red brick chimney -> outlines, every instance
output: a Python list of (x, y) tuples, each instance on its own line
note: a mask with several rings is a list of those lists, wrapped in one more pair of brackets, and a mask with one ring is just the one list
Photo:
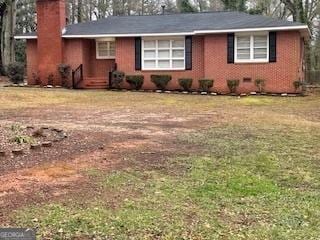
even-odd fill
[(53, 84), (49, 80), (49, 84), (61, 85), (61, 78), (57, 70), (58, 65), (63, 62), (63, 46), (62, 31), (66, 25), (66, 15), (65, 0), (37, 0), (37, 34), (38, 66), (39, 76), (43, 84), (48, 84), (48, 83), (48, 79), (52, 78), (50, 75), (53, 75)]

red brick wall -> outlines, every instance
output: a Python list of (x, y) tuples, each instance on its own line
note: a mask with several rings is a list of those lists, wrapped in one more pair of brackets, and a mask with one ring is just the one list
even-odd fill
[[(128, 75), (133, 74), (143, 74), (145, 77), (144, 89), (155, 89), (154, 85), (150, 80), (150, 74), (171, 74), (173, 78), (168, 87), (170, 89), (179, 89), (178, 78), (194, 78), (193, 90), (198, 88), (198, 80), (202, 78), (215, 79), (214, 91), (219, 92), (228, 92), (227, 83), (226, 79), (240, 79), (240, 83), (239, 92), (244, 92), (257, 91), (254, 83), (255, 79), (264, 79), (266, 83), (265, 91), (270, 92), (294, 92), (293, 82), (303, 78), (302, 62), (303, 54), (303, 46), (301, 38), (298, 32), (289, 32), (279, 32), (277, 36), (277, 63), (247, 64), (227, 64), (227, 38), (226, 34), (221, 34), (201, 36), (197, 36), (193, 38), (193, 67), (191, 71), (135, 71), (135, 59), (134, 38), (116, 38), (116, 62), (118, 66), (118, 70), (123, 71)], [(100, 60), (96, 59), (95, 40), (85, 39), (70, 39), (59, 42), (60, 41), (51, 39), (60, 37), (54, 36), (46, 43), (40, 40), (37, 49), (37, 40), (27, 40), (28, 82), (33, 85), (32, 73), (37, 73), (38, 70), (42, 71), (42, 78), (45, 84), (48, 73), (57, 69), (57, 64), (63, 61), (68, 64), (74, 69), (82, 63), (84, 68), (84, 77), (89, 78), (103, 78), (107, 79), (108, 73), (113, 66), (115, 60)], [(53, 41), (57, 41), (52, 45), (59, 46), (64, 45), (64, 54), (63, 59), (58, 46), (54, 49), (50, 45)], [(242, 78), (250, 78), (253, 80), (249, 83), (244, 83)], [(130, 87), (126, 83), (124, 87)]]
[[(150, 75), (155, 74), (169, 74), (173, 76), (173, 80), (169, 84), (168, 89), (179, 89), (178, 78), (189, 78), (198, 79), (203, 77), (204, 73), (204, 61), (203, 54), (204, 56), (203, 41), (203, 37), (193, 37), (193, 67), (191, 71), (135, 71), (135, 47), (134, 38), (116, 38), (116, 62), (118, 66), (118, 70), (123, 71), (128, 75), (133, 74), (143, 74), (145, 77), (144, 89), (155, 89), (154, 84), (150, 80)], [(194, 87), (197, 87), (197, 83), (198, 82), (194, 81)], [(127, 84), (126, 87), (130, 87)]]
[[(255, 79), (264, 79), (266, 82), (265, 90), (269, 92), (276, 92), (280, 93), (287, 92), (294, 92), (293, 82), (300, 79), (303, 74), (301, 70), (301, 39), (298, 32), (279, 32), (277, 36), (277, 63), (245, 64), (227, 64), (227, 38), (226, 34), (207, 35), (203, 37), (193, 37), (193, 71), (135, 71), (134, 42), (134, 38), (118, 38), (116, 41), (116, 61), (118, 65), (118, 70), (124, 71), (127, 75), (134, 74), (143, 74), (145, 77), (144, 89), (154, 89), (154, 85), (150, 80), (150, 74), (171, 74), (173, 78), (168, 87), (170, 89), (175, 89), (179, 88), (177, 78), (190, 77), (194, 79), (193, 88), (198, 88), (198, 79), (203, 78), (215, 79), (214, 91), (227, 93), (229, 91), (227, 85), (227, 79), (240, 79), (240, 83), (239, 92), (244, 92), (257, 91), (254, 83)], [(250, 78), (253, 80), (249, 83), (244, 83), (242, 78)]]
[(66, 39), (64, 43), (65, 48), (64, 49), (64, 62), (70, 65), (72, 69), (74, 69), (78, 67), (79, 65), (83, 63), (83, 40), (81, 39)]
[(37, 84), (33, 76), (38, 74), (38, 64), (37, 45), (37, 40), (27, 40), (26, 54), (27, 60), (27, 76), (28, 84), (31, 85)]
[(109, 73), (111, 70), (114, 64), (115, 60), (109, 59), (97, 59), (96, 56), (96, 44), (95, 40), (84, 40), (84, 45), (83, 45), (85, 53), (84, 55), (85, 61), (86, 63), (85, 68), (87, 68), (87, 72), (86, 76), (89, 77), (94, 77), (103, 78), (103, 77), (107, 78)]
[(60, 76), (57, 70), (57, 65), (63, 62), (63, 47), (62, 30), (66, 25), (65, 2), (64, 0), (37, 0), (37, 19), (38, 49), (38, 68), (41, 80), (45, 84), (48, 80), (49, 74), (54, 74), (54, 85), (61, 85), (61, 81)]
[[(301, 39), (298, 32), (278, 32), (277, 37), (277, 63), (245, 64), (227, 64), (227, 35), (211, 35), (205, 36), (204, 42), (205, 52), (204, 58), (205, 60), (205, 78), (213, 78), (215, 81), (215, 89), (219, 92), (227, 92), (229, 91), (226, 84), (226, 79), (239, 79), (241, 83), (240, 82), (239, 92), (244, 92), (257, 91), (254, 83), (255, 79), (264, 79), (266, 82), (265, 91), (270, 92), (282, 93), (287, 92), (294, 92), (293, 82), (300, 79), (301, 73)], [(244, 83), (242, 78), (252, 78), (252, 83)]]

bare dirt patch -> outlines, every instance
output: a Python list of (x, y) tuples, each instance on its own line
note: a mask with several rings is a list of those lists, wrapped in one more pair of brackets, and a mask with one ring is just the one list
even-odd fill
[[(131, 167), (140, 167), (145, 168), (160, 167), (167, 157), (174, 155), (178, 149), (183, 148), (175, 143), (176, 135), (189, 131), (200, 126), (199, 122), (203, 117), (196, 115), (174, 116), (170, 112), (160, 113), (123, 109), (113, 111), (99, 108), (87, 108), (81, 107), (67, 109), (62, 107), (24, 109), (19, 111), (6, 110), (5, 114), (0, 115), (0, 124), (9, 127), (16, 124), (31, 125), (36, 129), (42, 126), (49, 126), (53, 128), (63, 129), (68, 134), (68, 138), (59, 142), (53, 142), (52, 147), (39, 149), (20, 156), (8, 156), (0, 159), (0, 208), (5, 210), (0, 213), (0, 222), (8, 222), (7, 213), (15, 209), (31, 204), (41, 203), (56, 200), (76, 199), (75, 202), (100, 193), (98, 189), (86, 172), (91, 169), (98, 169), (103, 172)], [(190, 150), (184, 150), (185, 154)]]

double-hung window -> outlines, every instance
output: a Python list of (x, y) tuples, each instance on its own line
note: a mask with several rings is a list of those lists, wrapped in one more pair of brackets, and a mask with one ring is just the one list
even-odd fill
[(185, 38), (161, 39), (151, 39), (145, 38), (142, 42), (142, 70), (183, 70), (185, 69)]
[(268, 62), (269, 58), (269, 38), (268, 34), (250, 34), (244, 35), (240, 34), (242, 35), (237, 35), (235, 39), (235, 61), (238, 62)]
[(115, 57), (115, 40), (113, 39), (108, 39), (104, 40), (96, 40), (96, 58), (99, 59), (114, 59)]

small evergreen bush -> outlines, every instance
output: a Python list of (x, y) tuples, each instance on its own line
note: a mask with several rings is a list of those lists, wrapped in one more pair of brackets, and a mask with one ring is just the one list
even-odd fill
[(179, 81), (179, 85), (181, 86), (184, 91), (190, 91), (191, 87), (192, 87), (193, 79), (189, 78), (182, 78), (177, 81)]
[(239, 80), (227, 80), (227, 85), (231, 93), (236, 93), (238, 86), (239, 86), (240, 82)]
[(139, 90), (142, 88), (144, 81), (144, 76), (142, 75), (128, 75), (127, 77), (126, 75), (126, 80), (130, 85), (132, 89)]
[(54, 78), (55, 78), (53, 73), (51, 73), (50, 75), (49, 73), (47, 80), (48, 80), (47, 85), (53, 86), (54, 82)]
[(20, 83), (24, 81), (24, 65), (20, 63), (12, 63), (7, 66), (7, 74), (11, 82), (15, 83), (16, 84)]
[(113, 71), (111, 75), (111, 87), (114, 88), (119, 89), (122, 87), (120, 86), (123, 81), (125, 76), (124, 72), (120, 71)]
[(265, 84), (265, 80), (261, 79), (256, 79), (255, 82), (255, 84), (258, 89), (258, 90), (260, 93), (264, 91)]
[(206, 92), (210, 92), (208, 91), (213, 87), (214, 81), (215, 80), (207, 79), (200, 79), (199, 82), (199, 87), (200, 91)]
[(172, 76), (170, 75), (151, 75), (151, 81), (155, 84), (157, 88), (161, 90), (165, 90), (167, 85), (168, 85), (168, 83), (172, 80)]
[(293, 83), (295, 90), (296, 91), (297, 91), (303, 86), (303, 82), (298, 80), (299, 81), (294, 81)]
[(60, 74), (62, 81), (62, 86), (65, 87), (70, 87), (68, 83), (68, 80), (70, 76), (71, 72), (71, 66), (66, 64), (59, 64), (58, 66), (58, 70)]

